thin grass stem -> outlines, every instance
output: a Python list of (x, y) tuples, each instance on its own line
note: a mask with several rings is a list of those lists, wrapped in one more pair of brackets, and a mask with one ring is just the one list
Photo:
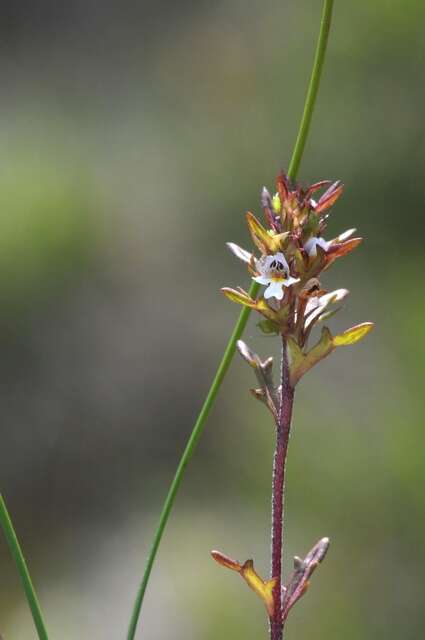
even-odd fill
[(27, 600), (37, 632), (39, 640), (48, 640), (48, 635), (39, 603), (31, 577), (16, 534), (13, 524), (2, 495), (0, 493), (0, 523), (10, 550), (19, 573)]

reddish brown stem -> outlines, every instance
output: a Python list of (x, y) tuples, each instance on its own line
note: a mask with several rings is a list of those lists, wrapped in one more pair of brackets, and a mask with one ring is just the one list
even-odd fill
[(283, 634), (282, 609), (282, 549), (283, 543), (284, 509), (285, 471), (291, 423), (294, 390), (290, 383), (286, 340), (282, 336), (282, 359), (281, 380), (282, 384), (279, 411), (276, 432), (276, 447), (274, 457), (272, 492), (272, 544), (271, 577), (277, 578), (275, 587), (273, 591), (274, 605), (273, 615), (270, 619), (270, 640), (282, 640)]

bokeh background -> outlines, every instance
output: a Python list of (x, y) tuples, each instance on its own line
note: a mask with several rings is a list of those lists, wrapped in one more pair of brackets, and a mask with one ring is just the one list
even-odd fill
[[(0, 2), (0, 270), (1, 486), (26, 553), (53, 639), (124, 639), (133, 600), (164, 496), (239, 309), (219, 294), (221, 285), (247, 285), (247, 273), (224, 247), (228, 239), (249, 247), (243, 215), (248, 208), (258, 213), (261, 185), (271, 188), (277, 171), (287, 166), (301, 112), (318, 29), (321, 3), (311, 0), (286, 1), (198, 0), (31, 2)], [(348, 286), (352, 296), (331, 326), (340, 329), (362, 321), (375, 320), (377, 329), (360, 345), (338, 351), (299, 385), (288, 469), (286, 567), (325, 534), (332, 539), (331, 552), (288, 622), (288, 638), (419, 640), (424, 633), (424, 310), (423, 135), (424, 3), (418, 0), (345, 3), (337, 1), (324, 78), (299, 179), (306, 183), (324, 178), (343, 179), (347, 190), (332, 214), (330, 235), (355, 226), (368, 241), (326, 275), (326, 288)], [(242, 560), (253, 556), (260, 573), (268, 574), (271, 464), (274, 432), (267, 413), (247, 394), (253, 376), (240, 359), (235, 359), (183, 484), (150, 582), (138, 639), (267, 638), (263, 606), (236, 576), (219, 568), (208, 555), (215, 547)], [(0, 538), (0, 632), (6, 640), (34, 640), (35, 632), (9, 552)], [(245, 337), (264, 356), (277, 351), (276, 341), (260, 336), (253, 318)]]

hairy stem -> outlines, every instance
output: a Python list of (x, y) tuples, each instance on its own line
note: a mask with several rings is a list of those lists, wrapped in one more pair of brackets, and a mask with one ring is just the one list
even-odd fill
[(282, 336), (281, 394), (278, 418), (276, 429), (276, 445), (274, 457), (272, 491), (272, 532), (271, 577), (277, 579), (273, 593), (274, 605), (274, 614), (270, 622), (270, 640), (281, 640), (283, 631), (282, 614), (282, 560), (284, 513), (284, 497), (286, 461), (289, 441), (294, 394), (294, 390), (290, 384), (289, 377), (289, 367), (286, 340)]
[(29, 572), (26, 562), (24, 557), (8, 511), (2, 495), (0, 493), (0, 523), (2, 528), (10, 550), (20, 575), (27, 600), (37, 632), (39, 640), (48, 640), (48, 636), (38, 600)]
[[(212, 383), (181, 458), (164, 503), (152, 544), (146, 563), (143, 577), (137, 592), (132, 612), (127, 636), (127, 640), (134, 640), (141, 610), (146, 590), (161, 540), (187, 465), (192, 455), (205, 427), (206, 421), (234, 355), (237, 341), (242, 335), (248, 320), (251, 310), (245, 307), (240, 313)], [(288, 175), (292, 180), (296, 179), (309, 131), (318, 91), (327, 45), (333, 5), (333, 0), (324, 0), (319, 36), (311, 75), (302, 116), (296, 141), (289, 165)], [(260, 287), (257, 283), (252, 282), (248, 294), (255, 299)]]

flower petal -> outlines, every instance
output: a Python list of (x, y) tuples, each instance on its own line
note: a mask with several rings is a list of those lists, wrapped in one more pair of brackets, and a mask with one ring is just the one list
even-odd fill
[(283, 264), (286, 270), (289, 271), (289, 267), (286, 259), (283, 253), (281, 252), (279, 252), (274, 255), (274, 259), (275, 259)]
[(332, 243), (328, 241), (321, 237), (312, 237), (304, 244), (304, 248), (307, 253), (310, 257), (317, 257), (317, 246), (321, 247), (325, 252), (327, 252)]
[(270, 278), (269, 278), (264, 275), (260, 275), (252, 278), (254, 281), (260, 284), (265, 286), (269, 284), (270, 284), (271, 281)]
[(300, 278), (295, 278), (291, 276), (290, 275), (287, 279), (282, 282), (283, 286), (288, 287), (299, 282), (300, 280)]
[(280, 301), (283, 297), (284, 294), (283, 289), (284, 280), (280, 281), (275, 281), (271, 282), (267, 288), (264, 293), (264, 298), (269, 299), (270, 297), (274, 297)]
[(339, 243), (343, 242), (352, 236), (356, 231), (356, 229), (354, 228), (352, 228), (342, 233), (336, 238), (335, 237), (334, 242), (338, 242)]
[(244, 262), (249, 264), (251, 261), (252, 257), (252, 253), (249, 252), (240, 247), (236, 244), (231, 242), (226, 243), (226, 244), (230, 251), (238, 258)]
[(321, 296), (316, 296), (309, 299), (304, 313), (305, 321), (305, 328), (307, 328), (318, 319), (327, 307), (328, 305), (342, 301), (350, 292), (346, 289), (338, 289)]

